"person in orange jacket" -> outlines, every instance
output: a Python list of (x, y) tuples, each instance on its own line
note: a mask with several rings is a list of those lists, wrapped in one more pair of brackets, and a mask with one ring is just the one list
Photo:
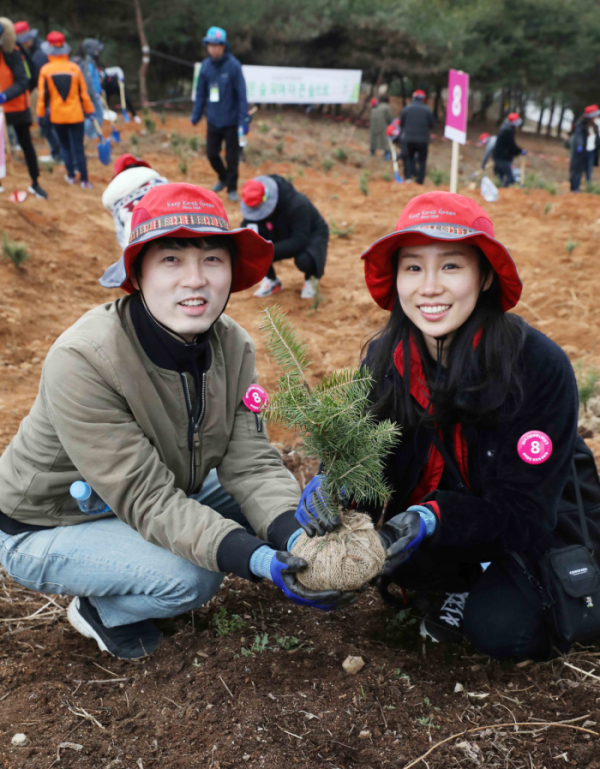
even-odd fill
[(13, 23), (8, 18), (0, 17), (0, 104), (5, 114), (6, 124), (14, 128), (19, 144), (23, 150), (31, 180), (31, 184), (28, 191), (40, 199), (46, 199), (48, 196), (38, 183), (39, 173), (37, 158), (30, 134), (30, 126), (32, 122), (29, 93), (28, 88), (29, 84), (21, 53), (16, 46), (16, 35)]
[(50, 47), (48, 51), (49, 62), (42, 67), (39, 75), (38, 88), (39, 98), (37, 108), (38, 121), (45, 116), (47, 107), (49, 107), (50, 121), (59, 138), (67, 171), (65, 179), (69, 184), (75, 184), (75, 164), (80, 172), (80, 184), (82, 188), (91, 189), (92, 185), (88, 180), (86, 160), (84, 150), (84, 116), (94, 114), (94, 107), (88, 93), (83, 74), (78, 65), (69, 60), (70, 46), (66, 43), (64, 34), (55, 31), (48, 34), (46, 40)]

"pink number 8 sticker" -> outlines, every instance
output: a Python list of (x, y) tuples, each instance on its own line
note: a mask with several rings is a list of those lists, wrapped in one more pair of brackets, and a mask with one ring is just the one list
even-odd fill
[(250, 411), (257, 413), (261, 411), (269, 405), (269, 398), (266, 390), (259, 385), (250, 385), (243, 398), (243, 402)]
[(552, 441), (546, 433), (537, 430), (533, 430), (525, 433), (519, 440), (517, 446), (517, 450), (520, 457), (523, 461), (529, 464), (540, 464), (545, 462), (551, 455), (553, 450)]

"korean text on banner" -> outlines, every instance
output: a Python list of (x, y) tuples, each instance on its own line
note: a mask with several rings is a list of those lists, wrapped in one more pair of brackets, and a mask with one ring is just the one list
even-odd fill
[(449, 139), (464, 145), (466, 142), (466, 137), (468, 105), (469, 75), (461, 71), (451, 69), (449, 72), (447, 105), (446, 114), (446, 122), (444, 132), (444, 136)]
[(347, 70), (302, 68), (243, 65), (242, 69), (246, 83), (248, 102), (254, 103), (305, 104), (343, 104), (358, 103), (362, 73), (362, 70)]

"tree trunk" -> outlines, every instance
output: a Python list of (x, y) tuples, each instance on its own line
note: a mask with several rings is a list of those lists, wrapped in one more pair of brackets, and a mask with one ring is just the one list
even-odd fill
[(438, 83), (436, 86), (436, 90), (435, 94), (434, 105), (433, 114), (434, 112), (434, 118), (436, 122), (439, 120), (439, 108), (441, 103), (442, 91), (442, 86)]
[(144, 23), (140, 4), (140, 0), (133, 0), (136, 18), (136, 23), (142, 51), (142, 62), (139, 71), (139, 77), (140, 95), (143, 108), (149, 103), (146, 78), (148, 66), (150, 61), (150, 49), (147, 40), (144, 28)]
[(540, 135), (542, 127), (542, 122), (545, 110), (545, 99), (542, 99), (540, 103), (540, 114), (538, 122), (537, 129), (536, 133)]
[(559, 139), (561, 138), (562, 128), (563, 121), (565, 112), (567, 108), (566, 104), (564, 102), (561, 106), (561, 108), (559, 120), (557, 128), (557, 138)]
[(405, 79), (403, 75), (400, 76), (401, 89), (402, 107), (406, 106), (407, 99), (406, 96)]
[(551, 136), (552, 128), (552, 122), (556, 105), (556, 101), (554, 97), (551, 99), (549, 120), (546, 132), (546, 136), (549, 137)]

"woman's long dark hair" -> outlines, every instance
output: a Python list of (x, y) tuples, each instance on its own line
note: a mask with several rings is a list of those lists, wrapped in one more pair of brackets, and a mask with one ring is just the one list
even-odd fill
[[(492, 283), (486, 291), (482, 290), (472, 314), (456, 332), (447, 349), (447, 366), (444, 371), (430, 359), (422, 333), (405, 314), (397, 296), (387, 324), (370, 339), (363, 349), (362, 356), (373, 375), (372, 411), (379, 419), (390, 418), (407, 428), (421, 425), (447, 427), (457, 423), (482, 425), (496, 422), (500, 413), (506, 417), (518, 409), (522, 401), (523, 391), (519, 360), (522, 354), (527, 326), (521, 317), (502, 312), (500, 285), (496, 274), (481, 250), (478, 248), (482, 286), (492, 274)], [(431, 408), (425, 411), (410, 397), (403, 378), (396, 370), (393, 359), (396, 347), (403, 340), (407, 356), (411, 333), (419, 349), (431, 397)], [(474, 346), (474, 339), (479, 331), (483, 333), (478, 344)], [(396, 253), (394, 269), (396, 275), (399, 257)]]

